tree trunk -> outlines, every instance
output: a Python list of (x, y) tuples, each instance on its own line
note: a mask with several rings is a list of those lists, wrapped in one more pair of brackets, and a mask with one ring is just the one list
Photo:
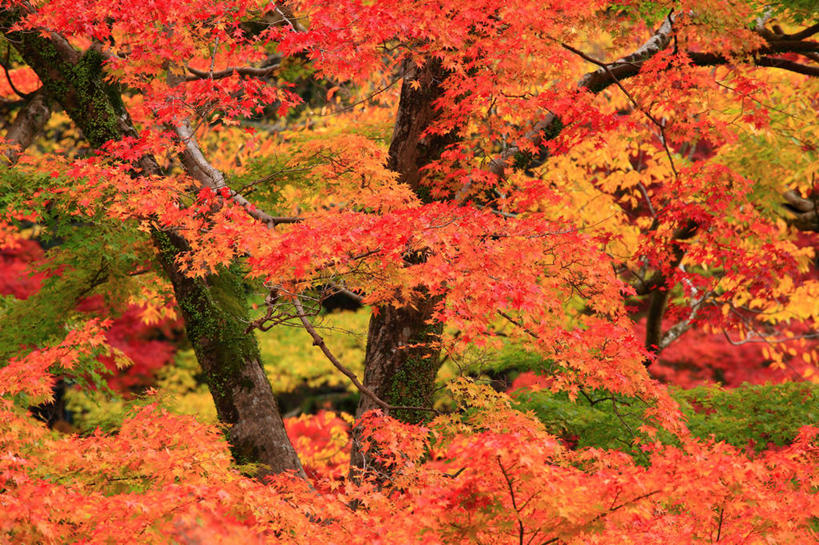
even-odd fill
[(6, 139), (12, 146), (5, 152), (6, 156), (11, 164), (16, 163), (20, 154), (29, 147), (51, 117), (51, 110), (44, 92), (39, 91), (27, 100), (26, 104), (21, 108), (7, 132)]
[[(648, 352), (658, 356), (663, 349), (663, 336), (662, 323), (668, 302), (670, 286), (668, 286), (668, 280), (659, 270), (655, 277), (650, 280), (648, 289), (649, 297), (649, 304), (646, 325), (645, 347)], [(677, 228), (672, 235), (672, 249), (669, 258), (669, 270), (673, 270), (679, 267), (685, 255), (684, 246), (680, 245), (679, 241), (689, 240), (695, 236), (699, 228), (699, 224), (693, 220), (689, 220), (682, 226)], [(643, 362), (646, 367), (650, 366), (653, 360), (648, 358)]]
[[(442, 323), (429, 321), (437, 298), (426, 298), (419, 302), (418, 308), (389, 306), (379, 307), (370, 322), (365, 359), (364, 385), (370, 389), (381, 399), (392, 405), (431, 407), (436, 377), (440, 364), (440, 350), (437, 346), (437, 341), (442, 331)], [(371, 464), (361, 450), (360, 430), (357, 426), (353, 431), (353, 443), (351, 451), (351, 465), (353, 477), (360, 470)], [(408, 423), (420, 423), (428, 414), (419, 411), (405, 410), (394, 410), (390, 415)], [(357, 410), (357, 418), (367, 411), (378, 407), (370, 397), (362, 395)]]
[[(174, 293), (181, 310), (187, 332), (206, 377), (221, 421), (228, 425), (232, 451), (237, 462), (263, 464), (256, 476), (292, 471), (303, 477), (304, 473), (295, 451), (289, 441), (270, 385), (262, 369), (257, 342), (253, 334), (244, 332), (247, 316), (246, 298), (240, 279), (233, 270), (201, 279), (189, 278), (178, 267), (174, 258), (188, 248), (186, 242), (177, 234), (153, 230), (152, 237), (162, 266), (174, 286)], [(61, 105), (93, 147), (97, 148), (107, 141), (137, 134), (123, 106), (119, 90), (104, 80), (101, 55), (93, 49), (81, 54), (59, 35), (45, 37), (38, 32), (9, 31), (19, 16), (14, 10), (0, 11), (0, 28), (41, 80), (45, 91), (53, 101)], [(139, 163), (146, 175), (162, 174), (154, 158), (147, 155)]]
[(227, 424), (232, 453), (237, 463), (256, 463), (263, 464), (256, 476), (292, 471), (304, 477), (302, 466), (287, 436), (277, 403), (262, 365), (258, 344), (253, 334), (244, 332), (250, 321), (244, 288), (240, 275), (235, 270), (223, 270), (218, 274), (200, 278), (192, 278), (181, 272), (176, 264), (175, 257), (188, 248), (184, 239), (172, 233), (153, 231), (152, 238), (158, 250), (159, 261), (173, 285), (175, 296), (183, 317), (187, 334), (204, 373), (221, 422)]
[[(431, 407), (437, 373), (440, 366), (440, 347), (437, 341), (444, 327), (439, 323), (433, 323), (432, 315), (439, 298), (421, 297), (410, 305), (400, 307), (388, 306), (375, 309), (370, 321), (365, 359), (364, 384), (372, 390), (383, 400), (392, 405)], [(399, 174), (399, 180), (410, 186), (423, 201), (430, 202), (429, 190), (421, 184), (422, 168), (438, 158), (448, 145), (456, 141), (455, 135), (423, 135), (438, 115), (433, 103), (444, 94), (441, 84), (447, 73), (438, 60), (432, 59), (420, 68), (409, 62), (406, 65), (394, 131), (389, 153), (388, 167)], [(366, 466), (367, 461), (360, 449), (359, 432), (357, 427), (353, 433), (351, 464), (353, 472)], [(406, 422), (417, 423), (426, 418), (427, 413), (403, 410), (394, 412), (390, 415)], [(356, 414), (357, 418), (376, 406), (368, 396), (361, 396)]]

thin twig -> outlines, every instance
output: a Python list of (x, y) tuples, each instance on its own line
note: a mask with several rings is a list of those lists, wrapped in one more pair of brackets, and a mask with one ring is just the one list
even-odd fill
[(524, 545), (525, 529), (520, 513), (520, 510), (517, 505), (513, 483), (513, 480), (511, 479), (501, 461), (501, 457), (497, 455), (496, 459), (507, 485), (510, 494), (512, 506), (515, 511), (518, 525), (519, 545)]
[(411, 406), (394, 406), (387, 403), (378, 397), (375, 393), (360, 382), (355, 373), (341, 363), (329, 349), (324, 340), (307, 318), (303, 307), (297, 295), (293, 296), (292, 301), (298, 312), (298, 315), (305, 329), (313, 340), (313, 345), (318, 347), (330, 362), (343, 374), (349, 378), (359, 391), (372, 399), (375, 404), (385, 411), (398, 410), (410, 410), (431, 412), (438, 413), (436, 409), (432, 408)]
[(497, 310), (497, 313), (504, 318), (521, 329), (528, 334), (537, 340), (540, 337), (523, 324), (506, 313), (500, 310)]
[(608, 64), (604, 63), (569, 45), (561, 42), (561, 46), (589, 62), (598, 66), (604, 70), (615, 84), (629, 100), (635, 108), (642, 112), (653, 124), (659, 128), (661, 142), (668, 158), (673, 173), (676, 179), (679, 177), (670, 149), (668, 145), (665, 130), (665, 122), (658, 119), (646, 109), (642, 107), (614, 74)]
[(26, 100), (32, 97), (36, 92), (29, 93), (25, 93), (17, 89), (10, 75), (9, 69), (10, 53), (11, 46), (7, 44), (5, 60), (2, 64), (7, 82), (14, 93)]

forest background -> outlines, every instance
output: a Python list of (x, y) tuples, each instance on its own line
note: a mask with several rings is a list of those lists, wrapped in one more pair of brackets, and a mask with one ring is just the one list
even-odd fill
[(817, 246), (819, 187), (819, 13), (811, 0), (623, 1), (291, 1), (210, 0), (145, 2), (4, 0), (0, 5), (0, 108), (4, 113), (0, 203), (0, 543), (811, 543), (819, 531), (819, 366)]

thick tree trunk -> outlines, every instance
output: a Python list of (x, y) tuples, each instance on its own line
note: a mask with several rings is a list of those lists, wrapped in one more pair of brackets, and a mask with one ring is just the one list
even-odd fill
[[(380, 307), (370, 321), (365, 360), (364, 385), (370, 389), (382, 400), (391, 405), (431, 407), (436, 377), (440, 364), (440, 351), (436, 343), (442, 331), (442, 323), (429, 321), (436, 298), (427, 298), (419, 302), (418, 308), (405, 307)], [(351, 453), (351, 465), (353, 473), (370, 465), (361, 448), (359, 428), (353, 430), (353, 443)], [(393, 410), (391, 416), (410, 423), (420, 423), (428, 413), (409, 410)], [(362, 395), (357, 410), (357, 418), (369, 410), (379, 408), (370, 397)]]
[(439, 115), (434, 105), (435, 101), (442, 97), (444, 90), (441, 84), (447, 75), (438, 59), (430, 59), (422, 68), (408, 62), (405, 68), (399, 104), (389, 154), (388, 167), (399, 174), (399, 180), (410, 186), (423, 201), (431, 202), (428, 189), (421, 182), (422, 174), (421, 169), (440, 157), (445, 148), (458, 140), (455, 134), (423, 135)]
[[(442, 324), (431, 321), (434, 308), (439, 299), (431, 297), (421, 297), (410, 305), (399, 307), (389, 306), (377, 308), (370, 320), (365, 360), (364, 384), (390, 405), (431, 407), (436, 377), (440, 364), (440, 348), (437, 341), (442, 331)], [(410, 63), (406, 65), (394, 131), (389, 153), (389, 167), (425, 201), (430, 201), (428, 189), (421, 184), (422, 168), (438, 158), (447, 146), (455, 141), (455, 135), (422, 135), (438, 115), (433, 103), (444, 94), (441, 84), (447, 74), (438, 60), (429, 60), (422, 68)], [(354, 429), (351, 462), (353, 474), (368, 464), (360, 448), (358, 428)], [(392, 416), (407, 422), (418, 423), (429, 413), (406, 411), (393, 411)], [(357, 411), (357, 418), (376, 406), (368, 396), (361, 396)]]
[[(439, 354), (437, 343), (443, 327), (440, 322), (430, 321), (430, 317), (437, 298), (426, 298), (420, 301), (417, 309), (409, 306), (397, 307), (390, 306), (378, 308), (378, 314), (370, 322), (365, 360), (368, 364), (365, 369), (364, 384), (388, 404), (420, 407), (431, 406), (435, 378), (438, 370)], [(393, 410), (391, 416), (406, 422), (417, 423), (422, 421), (425, 416), (423, 412), (408, 410)], [(379, 406), (368, 396), (362, 396), (358, 410), (360, 414)]]
[(192, 278), (181, 272), (176, 264), (175, 257), (187, 249), (187, 243), (180, 237), (172, 233), (153, 231), (152, 238), (157, 249), (160, 263), (173, 284), (175, 296), (184, 320), (187, 334), (203, 370), (221, 422), (227, 425), (232, 452), (237, 463), (259, 463), (265, 465), (258, 471), (257, 476), (293, 471), (304, 478), (304, 473), (299, 460), (287, 436), (273, 392), (262, 366), (258, 345), (254, 336), (245, 332), (249, 319), (246, 296), (240, 275), (230, 269), (204, 278)]
[[(244, 332), (247, 319), (246, 296), (235, 272), (227, 271), (201, 279), (188, 278), (177, 266), (175, 257), (187, 249), (186, 241), (174, 234), (154, 230), (152, 236), (161, 264), (173, 283), (176, 299), (181, 309), (187, 331), (210, 387), (220, 420), (229, 426), (228, 432), (236, 462), (263, 464), (257, 476), (288, 471), (304, 476), (298, 457), (289, 441), (271, 388), (261, 366), (258, 345), (253, 334)], [(136, 133), (122, 103), (119, 91), (103, 79), (101, 54), (91, 50), (82, 55), (58, 35), (46, 37), (36, 32), (9, 32), (18, 15), (11, 11), (2, 11), (0, 15), (0, 29), (38, 75), (49, 98), (62, 106), (93, 147)], [(157, 175), (162, 173), (153, 157), (143, 157), (141, 166), (145, 174)]]
[[(656, 356), (662, 351), (661, 347), (663, 335), (662, 326), (662, 320), (664, 315), (669, 294), (667, 286), (664, 284), (650, 294), (648, 311), (646, 321), (645, 349)], [(650, 365), (651, 359), (644, 362), (646, 366)]]

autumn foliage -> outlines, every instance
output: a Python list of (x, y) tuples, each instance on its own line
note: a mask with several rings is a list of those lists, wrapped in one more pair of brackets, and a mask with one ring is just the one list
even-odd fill
[[(817, 393), (819, 286), (816, 264), (819, 151), (819, 13), (810, 1), (551, 1), (166, 0), (155, 2), (96, 0), (0, 1), (0, 29), (6, 50), (0, 107), (6, 113), (0, 197), (0, 543), (494, 543), (541, 544), (700, 543), (810, 543), (819, 536), (819, 430), (810, 417)], [(269, 354), (255, 336), (303, 328), (303, 351), (319, 352), (338, 377), (311, 379), (310, 389), (349, 380), (360, 399), (357, 415), (335, 411), (328, 400), (317, 413), (282, 415), (273, 393), (291, 354)], [(31, 414), (53, 399), (58, 380), (75, 392), (118, 393), (130, 409), (110, 430), (51, 429)], [(371, 310), (362, 365), (332, 342), (321, 305), (339, 293)], [(179, 350), (192, 349), (199, 366), (188, 378), (213, 396), (212, 419), (191, 416), (156, 386)], [(782, 431), (720, 389), (678, 390), (714, 384), (803, 382), (805, 386), (736, 390), (783, 400)], [(732, 417), (736, 404), (747, 410), (755, 436), (732, 442), (704, 417)]]

